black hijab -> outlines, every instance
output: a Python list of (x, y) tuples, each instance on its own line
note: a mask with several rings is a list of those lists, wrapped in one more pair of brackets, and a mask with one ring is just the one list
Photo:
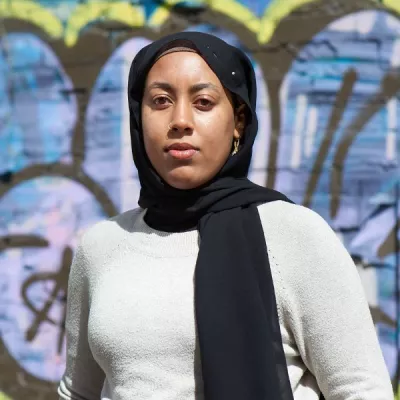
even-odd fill
[[(197, 227), (201, 239), (195, 274), (195, 308), (203, 375), (205, 400), (293, 400), (279, 326), (276, 301), (265, 240), (257, 205), (277, 200), (290, 201), (281, 193), (253, 184), (246, 178), (251, 159), (252, 148), (257, 132), (256, 99), (256, 82), (254, 70), (248, 58), (243, 52), (212, 35), (195, 32), (184, 32), (167, 36), (141, 49), (133, 61), (130, 71), (128, 88), (132, 150), (141, 185), (139, 205), (147, 210), (145, 218), (146, 223), (155, 229), (172, 232), (181, 231)], [(155, 171), (145, 153), (141, 125), (141, 104), (146, 75), (164, 48), (183, 40), (189, 41), (218, 77), (223, 86), (247, 105), (249, 116), (238, 153), (229, 157), (222, 169), (212, 181), (201, 187), (190, 190), (180, 190), (167, 185)]]

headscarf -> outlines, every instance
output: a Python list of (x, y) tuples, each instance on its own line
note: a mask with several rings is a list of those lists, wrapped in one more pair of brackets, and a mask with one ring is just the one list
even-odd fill
[[(195, 272), (195, 310), (200, 350), (205, 400), (293, 400), (283, 348), (274, 289), (265, 240), (257, 205), (278, 200), (289, 201), (282, 193), (253, 184), (246, 178), (251, 160), (252, 148), (257, 132), (256, 97), (256, 84), (255, 73), (251, 63), (243, 52), (212, 35), (196, 32), (184, 32), (166, 36), (141, 49), (132, 62), (129, 76), (128, 91), (132, 152), (141, 185), (139, 205), (146, 210), (145, 222), (153, 228), (164, 231), (175, 232), (197, 228), (201, 237)], [(180, 48), (183, 42), (189, 43), (186, 47), (193, 49), (203, 58), (219, 79), (224, 87), (246, 104), (249, 114), (239, 153), (230, 156), (218, 174), (209, 182), (198, 188), (187, 190), (173, 188), (162, 180), (150, 163), (144, 147), (141, 118), (141, 105), (146, 76), (156, 59), (168, 48), (173, 48), (175, 42)], [(276, 229), (272, 226), (266, 229)]]

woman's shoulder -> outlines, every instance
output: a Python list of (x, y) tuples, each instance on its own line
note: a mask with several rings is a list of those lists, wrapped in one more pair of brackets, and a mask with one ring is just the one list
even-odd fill
[(113, 242), (118, 241), (133, 230), (135, 223), (144, 211), (142, 208), (135, 208), (106, 219), (96, 222), (84, 231), (79, 240), (81, 246), (90, 249), (103, 245), (109, 244)]
[(319, 270), (322, 277), (332, 265), (340, 263), (347, 266), (352, 263), (351, 258), (341, 240), (324, 218), (314, 211), (303, 206), (281, 201), (277, 201), (260, 205), (258, 208), (268, 250), (282, 266), (285, 265), (288, 270), (295, 269), (297, 274), (307, 274), (311, 271), (316, 274)]
[(279, 266), (279, 270), (285, 275), (286, 285), (299, 290), (303, 288), (308, 288), (311, 283), (310, 276), (313, 276), (314, 281), (323, 280), (329, 276), (334, 280), (337, 273), (347, 276), (352, 280), (356, 279), (357, 272), (350, 256), (344, 245), (335, 232), (323, 218), (316, 212), (303, 206), (280, 201), (259, 205), (259, 213), (263, 228), (268, 251), (274, 259), (274, 263)]
[(304, 206), (283, 201), (276, 201), (259, 205), (258, 208), (263, 227), (289, 237), (298, 236), (304, 236), (308, 238), (319, 236), (322, 231), (325, 234), (336, 236), (327, 222), (316, 212)]

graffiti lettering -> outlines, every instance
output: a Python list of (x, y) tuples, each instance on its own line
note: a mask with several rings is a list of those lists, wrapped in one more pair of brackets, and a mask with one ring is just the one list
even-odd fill
[[(24, 303), (36, 316), (26, 333), (26, 340), (31, 341), (35, 338), (42, 323), (47, 322), (59, 326), (60, 329), (57, 350), (59, 354), (61, 354), (65, 331), (65, 315), (66, 309), (65, 304), (67, 292), (67, 287), (69, 268), (72, 262), (72, 249), (68, 247), (64, 250), (60, 270), (54, 273), (41, 273), (30, 276), (22, 285), (22, 296)], [(54, 281), (54, 286), (47, 300), (40, 311), (38, 310), (29, 299), (28, 294), (29, 287), (40, 281)], [(63, 311), (61, 321), (58, 323), (49, 317), (49, 311), (56, 300), (57, 300), (63, 303)], [(61, 298), (59, 295), (61, 292)]]

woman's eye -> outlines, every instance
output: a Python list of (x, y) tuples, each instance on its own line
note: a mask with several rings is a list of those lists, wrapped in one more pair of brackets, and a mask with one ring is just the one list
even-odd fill
[(163, 106), (168, 104), (169, 103), (169, 99), (168, 98), (164, 96), (160, 96), (160, 97), (155, 98), (153, 101), (155, 105), (159, 106)]
[(197, 103), (198, 107), (199, 105), (201, 109), (208, 109), (212, 107), (213, 105), (213, 103), (209, 100), (205, 98), (201, 98), (203, 99), (198, 99), (196, 103)]

